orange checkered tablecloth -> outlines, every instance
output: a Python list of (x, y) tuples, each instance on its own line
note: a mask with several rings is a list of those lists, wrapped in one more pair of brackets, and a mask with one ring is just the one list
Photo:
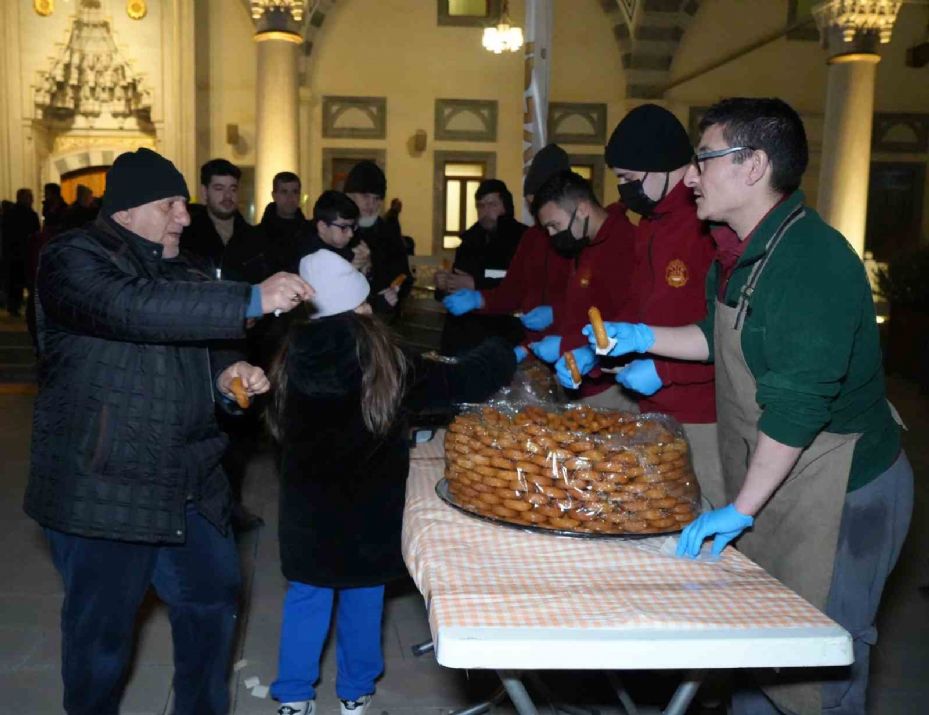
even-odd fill
[[(493, 524), (464, 514), (442, 502), (434, 490), (444, 471), (441, 432), (433, 441), (414, 450), (419, 455), (411, 461), (403, 529), (403, 553), (408, 569), (427, 603), (432, 634), (437, 640), (444, 629), (539, 629), (546, 630), (606, 629), (610, 632), (689, 633), (696, 638), (700, 632), (795, 634), (799, 632), (848, 636), (834, 622), (731, 547), (718, 562), (683, 561), (661, 552), (667, 537), (632, 540), (572, 538), (524, 531)], [(433, 446), (426, 457), (422, 447)]]

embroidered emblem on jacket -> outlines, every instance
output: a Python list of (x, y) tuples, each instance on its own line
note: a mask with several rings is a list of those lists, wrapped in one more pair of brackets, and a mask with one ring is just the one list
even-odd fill
[(679, 259), (674, 259), (667, 264), (666, 269), (665, 276), (667, 284), (672, 287), (677, 288), (683, 287), (688, 283), (689, 277), (689, 272), (685, 263)]

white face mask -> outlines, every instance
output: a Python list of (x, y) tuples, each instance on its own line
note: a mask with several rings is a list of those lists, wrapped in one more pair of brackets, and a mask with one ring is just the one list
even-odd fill
[(359, 217), (358, 221), (358, 225), (363, 228), (367, 228), (373, 226), (376, 222), (378, 217), (375, 213), (374, 215), (368, 216), (363, 215)]

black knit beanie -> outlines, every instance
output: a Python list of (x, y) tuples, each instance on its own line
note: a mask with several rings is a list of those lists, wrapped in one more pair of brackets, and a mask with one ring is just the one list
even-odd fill
[(117, 212), (169, 197), (182, 196), (186, 201), (190, 198), (185, 179), (172, 162), (152, 150), (145, 148), (140, 148), (134, 152), (127, 152), (118, 156), (106, 174), (106, 184), (102, 202), (101, 210), (104, 215), (109, 216)]
[(492, 193), (498, 193), (504, 206), (506, 216), (510, 217), (514, 217), (514, 203), (512, 195), (505, 183), (501, 180), (497, 179), (485, 179), (479, 183), (475, 193), (475, 200), (479, 201), (485, 196)]
[(608, 166), (635, 171), (658, 172), (670, 172), (685, 165), (692, 159), (693, 149), (685, 128), (671, 112), (655, 104), (644, 104), (630, 111), (614, 130), (605, 148), (605, 160)]
[(383, 199), (386, 193), (386, 178), (383, 172), (373, 161), (361, 161), (351, 169), (346, 179), (343, 191), (347, 193), (357, 193), (361, 194), (368, 193), (377, 195)]
[(549, 144), (539, 150), (533, 158), (525, 178), (523, 190), (524, 195), (535, 195), (549, 177), (561, 171), (570, 169), (570, 160), (565, 150), (555, 144)]

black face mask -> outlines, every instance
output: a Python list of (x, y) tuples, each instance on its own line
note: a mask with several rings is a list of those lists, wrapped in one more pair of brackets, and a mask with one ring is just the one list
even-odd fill
[(658, 200), (651, 199), (644, 191), (643, 184), (644, 179), (648, 174), (647, 172), (642, 180), (637, 180), (628, 182), (618, 185), (618, 189), (621, 200), (626, 207), (639, 214), (646, 217), (651, 216), (657, 206), (666, 196), (668, 189), (670, 175), (666, 174), (665, 184), (661, 196)]
[(574, 237), (571, 230), (576, 214), (576, 209), (572, 214), (567, 228), (552, 235), (551, 240), (556, 251), (565, 256), (570, 257), (576, 256), (589, 243), (589, 239), (586, 235), (589, 221), (589, 216), (585, 221), (583, 233), (585, 235), (579, 239)]

